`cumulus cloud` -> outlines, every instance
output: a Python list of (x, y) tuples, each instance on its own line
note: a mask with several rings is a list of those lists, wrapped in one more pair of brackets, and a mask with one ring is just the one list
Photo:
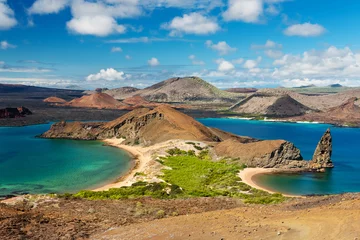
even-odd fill
[(8, 6), (7, 1), (8, 0), (0, 0), (0, 30), (5, 30), (9, 29), (13, 27), (17, 24), (17, 20), (15, 18), (13, 10)]
[(262, 60), (261, 56), (260, 58), (259, 56), (257, 59), (253, 60), (246, 60), (243, 66), (245, 68), (249, 69), (253, 69), (258, 66), (258, 65)]
[(200, 60), (197, 60), (196, 56), (194, 55), (190, 55), (189, 58), (191, 61), (193, 65), (205, 65), (205, 62)]
[(284, 34), (288, 36), (292, 36), (309, 37), (314, 37), (322, 35), (326, 32), (326, 30), (322, 25), (316, 24), (306, 23), (302, 23), (304, 24), (295, 24), (288, 27), (288, 28), (284, 30)]
[(123, 51), (121, 47), (113, 47), (111, 50), (111, 52), (115, 53), (116, 52), (122, 52)]
[(118, 25), (116, 21), (112, 17), (106, 16), (102, 16), (98, 15), (100, 16), (89, 17), (91, 16), (83, 16), (79, 18), (74, 18), (70, 21), (67, 24), (68, 29), (72, 32), (77, 34), (86, 35), (93, 35), (103, 37), (107, 36), (113, 33), (124, 33), (126, 30), (125, 26), (121, 25)]
[(57, 13), (64, 9), (66, 7), (67, 7), (70, 2), (70, 0), (36, 0), (30, 8), (29, 11), (30, 14), (44, 14)]
[(86, 78), (87, 81), (98, 81), (102, 80), (109, 81), (121, 81), (126, 79), (130, 77), (130, 76), (121, 71), (120, 72), (112, 68), (107, 68), (109, 69), (101, 69), (99, 73), (89, 75)]
[(216, 60), (216, 62), (218, 65), (218, 71), (223, 72), (227, 72), (235, 69), (235, 67), (231, 62), (227, 61), (226, 60), (221, 58), (221, 59)]
[(207, 40), (205, 43), (206, 46), (211, 49), (218, 52), (221, 55), (226, 55), (232, 52), (234, 52), (238, 49), (229, 46), (225, 41), (221, 41), (216, 44), (211, 41), (212, 40)]
[(153, 59), (152, 57), (149, 61), (148, 59), (148, 65), (152, 66), (152, 67), (160, 65), (160, 63), (158, 59), (153, 57)]
[(239, 65), (243, 63), (244, 61), (244, 59), (242, 58), (238, 58), (240, 59), (236, 59), (232, 60), (233, 65), (234, 64), (238, 64)]
[(181, 35), (186, 34), (205, 35), (210, 34), (217, 32), (220, 28), (216, 20), (203, 15), (199, 13), (193, 12), (195, 13), (185, 14), (181, 17), (176, 17), (168, 23), (162, 24), (162, 28), (165, 29), (170, 30), (170, 36), (177, 36)]
[(228, 9), (223, 13), (223, 17), (225, 21), (242, 21), (250, 23), (254, 23), (259, 21), (259, 17), (263, 14), (263, 1), (261, 0), (229, 0), (228, 3)]
[(316, 78), (318, 79), (325, 78), (329, 79), (360, 78), (360, 54), (355, 53), (348, 47), (341, 49), (332, 46), (323, 51), (307, 51), (300, 55), (285, 54), (281, 59), (274, 61), (274, 65), (278, 67), (273, 71), (273, 77), (278, 78), (295, 78), (299, 79), (306, 78)]
[(270, 49), (265, 51), (265, 55), (269, 57), (270, 58), (277, 59), (282, 57), (283, 56), (283, 52), (279, 50), (276, 50)]
[(6, 41), (1, 41), (0, 44), (0, 49), (5, 50), (13, 48), (15, 48), (18, 46), (9, 43)]

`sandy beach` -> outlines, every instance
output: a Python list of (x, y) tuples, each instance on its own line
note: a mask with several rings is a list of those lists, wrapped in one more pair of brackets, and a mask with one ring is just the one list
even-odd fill
[[(240, 171), (239, 176), (245, 184), (246, 184), (254, 188), (265, 191), (272, 194), (277, 192), (275, 192), (258, 185), (259, 184), (255, 183), (253, 179), (255, 175), (261, 174), (272, 173), (276, 171), (280, 171), (278, 169), (270, 168), (245, 168), (244, 170)], [(293, 195), (283, 194), (284, 196), (289, 197), (305, 197), (303, 196), (297, 195)]]
[(145, 155), (144, 152), (144, 148), (140, 147), (130, 146), (122, 144), (122, 142), (125, 140), (121, 139), (107, 139), (103, 141), (108, 145), (122, 149), (128, 152), (132, 156), (134, 163), (133, 167), (123, 176), (115, 183), (108, 184), (99, 188), (94, 189), (93, 191), (104, 191), (108, 190), (112, 188), (119, 188), (125, 186), (131, 186), (134, 182), (135, 184), (134, 176), (136, 172), (142, 172), (145, 168), (147, 163), (151, 161), (151, 156)]

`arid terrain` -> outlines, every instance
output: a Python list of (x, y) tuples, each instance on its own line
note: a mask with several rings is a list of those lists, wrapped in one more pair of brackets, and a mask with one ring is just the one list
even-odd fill
[(132, 239), (136, 240), (145, 239), (235, 239), (359, 239), (360, 233), (358, 226), (360, 219), (360, 196), (356, 194), (347, 194), (343, 195), (300, 198), (290, 199), (286, 202), (279, 205), (247, 205), (235, 199), (223, 198), (197, 198), (170, 200), (159, 200), (147, 198), (130, 200), (101, 200), (93, 201), (77, 199), (63, 199), (44, 197), (26, 197), (13, 205), (0, 204), (0, 236), (4, 239), (65, 239)]

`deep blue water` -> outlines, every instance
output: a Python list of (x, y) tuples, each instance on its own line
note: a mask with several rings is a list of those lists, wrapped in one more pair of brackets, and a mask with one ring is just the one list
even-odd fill
[(243, 136), (248, 136), (261, 139), (283, 139), (293, 142), (301, 151), (304, 159), (311, 159), (314, 151), (318, 142), (328, 127), (330, 127), (333, 138), (333, 154), (332, 159), (335, 165), (335, 168), (324, 173), (318, 173), (262, 175), (258, 175), (255, 179), (259, 184), (263, 186), (279, 192), (291, 194), (330, 194), (348, 192), (360, 192), (360, 128), (342, 128), (324, 124), (283, 123), (275, 122), (253, 121), (234, 119), (210, 119), (197, 119), (207, 126), (214, 127)]
[(122, 150), (113, 147), (103, 146), (103, 142), (91, 141), (55, 140), (34, 138), (36, 136), (46, 131), (50, 128), (50, 124), (37, 125), (24, 127), (0, 127), (0, 196), (3, 195), (25, 193), (55, 193), (74, 192), (99, 186), (115, 181), (120, 175), (128, 170), (131, 164), (130, 156)]

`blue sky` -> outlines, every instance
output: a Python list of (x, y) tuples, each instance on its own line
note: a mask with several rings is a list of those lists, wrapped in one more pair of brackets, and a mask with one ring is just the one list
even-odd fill
[(18, 83), (41, 86), (58, 87), (73, 87), (87, 89), (99, 87), (110, 87), (133, 86), (142, 88), (171, 77), (197, 75), (221, 88), (236, 87), (261, 87), (284, 86), (290, 87), (312, 84), (321, 86), (337, 83), (349, 86), (359, 86), (360, 68), (360, 32), (359, 1), (351, 0), (311, 0), (149, 0), (0, 0), (0, 83)]

